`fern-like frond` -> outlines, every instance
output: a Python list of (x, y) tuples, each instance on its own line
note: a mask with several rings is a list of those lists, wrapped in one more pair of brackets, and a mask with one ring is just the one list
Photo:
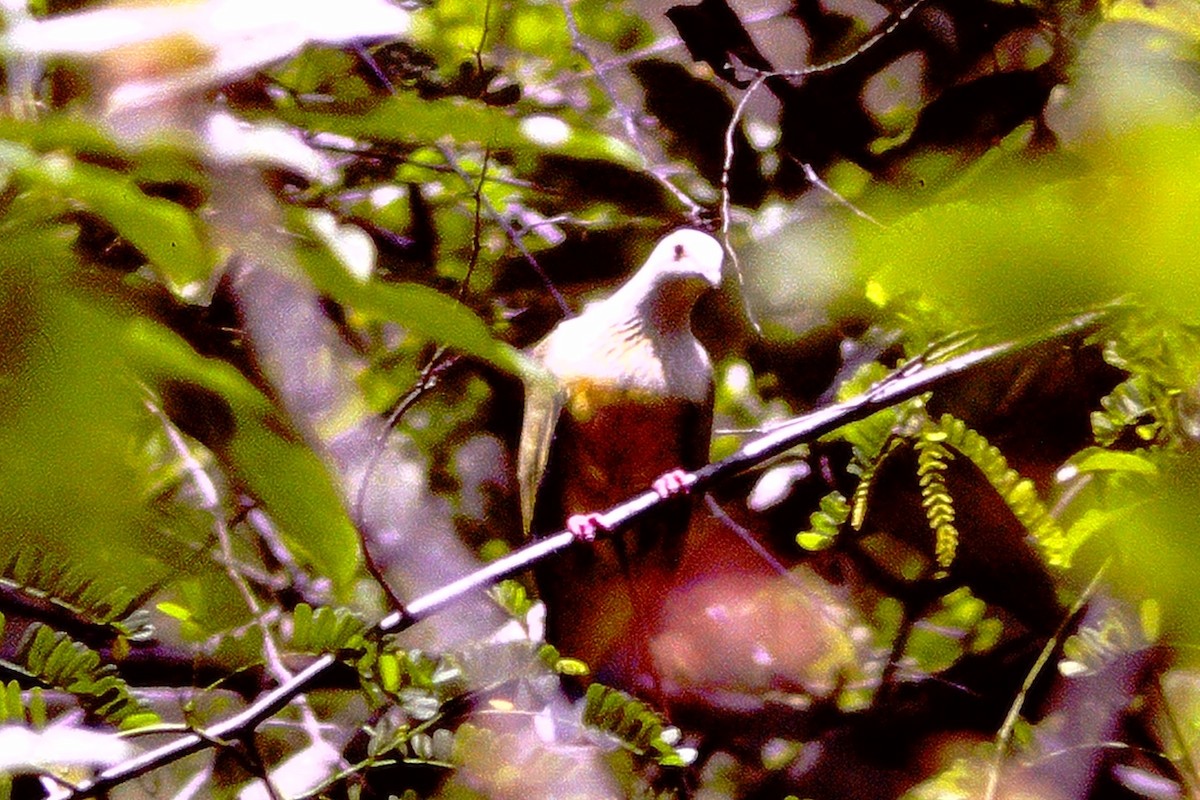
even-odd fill
[(1062, 659), (1059, 663), (1059, 672), (1068, 677), (1083, 676), (1097, 673), (1117, 659), (1135, 650), (1145, 646), (1145, 639), (1135, 627), (1135, 622), (1114, 608), (1108, 608), (1100, 618), (1089, 625), (1081, 626), (1064, 641)]
[[(921, 396), (878, 412), (864, 419), (842, 427), (830, 434), (827, 438), (844, 440), (852, 446), (853, 457), (847, 468), (848, 473), (859, 475), (859, 481), (850, 499), (848, 519), (853, 530), (860, 530), (866, 517), (868, 502), (877, 472), (886, 459), (904, 439), (903, 432), (912, 427), (915, 420), (924, 420), (926, 396)], [(896, 373), (876, 361), (863, 366), (838, 389), (838, 400), (846, 400), (864, 393)], [(817, 521), (814, 517), (813, 530), (818, 530)]]
[(893, 435), (884, 448), (873, 461), (859, 465), (860, 479), (856, 486), (849, 503), (850, 512), (849, 519), (851, 527), (855, 530), (861, 530), (866, 517), (869, 498), (878, 471), (886, 459), (903, 440)]
[(90, 717), (126, 729), (141, 727), (159, 722), (158, 715), (133, 696), (125, 682), (111, 663), (103, 663), (98, 653), (66, 635), (40, 623), (32, 623), (25, 631), (11, 661), (0, 661), (0, 666), (48, 688), (53, 688), (71, 694)]
[(620, 690), (594, 683), (587, 689), (583, 719), (584, 725), (613, 737), (625, 748), (636, 755), (652, 758), (663, 766), (685, 766), (695, 757), (691, 751), (676, 748), (680, 735), (678, 729), (666, 725), (661, 717), (647, 705)]
[(1011, 468), (1002, 453), (977, 432), (955, 417), (946, 414), (931, 424), (932, 428), (945, 436), (945, 445), (951, 447), (974, 464), (1001, 497), (1017, 519), (1034, 539), (1049, 564), (1058, 567), (1068, 567), (1072, 550), (1065, 532), (1050, 515), (1041, 501), (1032, 482), (1023, 478)]
[(809, 520), (809, 529), (796, 535), (796, 541), (802, 548), (812, 551), (822, 550), (831, 545), (850, 515), (851, 507), (840, 493), (834, 491), (824, 496), (820, 501), (818, 510), (812, 513)]
[[(922, 399), (908, 401), (875, 413), (859, 421), (848, 424), (831, 433), (827, 438), (847, 441), (853, 448), (854, 462), (851, 466), (852, 471), (874, 463), (879, 459), (896, 431), (901, 426), (904, 419), (922, 404)], [(859, 368), (852, 377), (839, 387), (836, 398), (840, 401), (844, 401), (863, 394), (892, 374), (884, 365), (873, 362)]]
[(45, 700), (40, 687), (33, 687), (28, 693), (28, 699), (24, 696), (19, 681), (11, 680), (6, 684), (0, 684), (0, 723), (10, 723), (27, 724), (37, 729), (45, 727), (47, 720)]
[(489, 596), (513, 619), (523, 620), (535, 603), (535, 599), (530, 596), (524, 585), (518, 581), (509, 579), (500, 581), (489, 590)]
[(365, 633), (368, 625), (357, 615), (348, 609), (327, 607), (314, 608), (302, 602), (293, 609), (291, 634), (287, 644), (295, 651), (317, 654), (333, 653), (341, 658), (358, 658), (366, 648)]
[(945, 443), (946, 435), (934, 426), (929, 426), (915, 438), (914, 447), (917, 457), (917, 471), (922, 503), (931, 530), (935, 538), (935, 555), (941, 577), (953, 562), (958, 545), (959, 533), (954, 523), (955, 515), (953, 501), (946, 483), (946, 474), (949, 463), (955, 457)]
[(1106, 328), (1103, 354), (1106, 362), (1128, 373), (1128, 377), (1101, 400), (1101, 409), (1092, 413), (1091, 422), (1097, 443), (1106, 446), (1119, 442), (1136, 446), (1149, 445), (1172, 446), (1189, 445), (1200, 435), (1194, 390), (1200, 378), (1200, 329), (1146, 309), (1127, 308), (1124, 321)]
[(442, 715), (444, 703), (453, 698), (460, 697), (469, 690), (462, 666), (455, 654), (432, 655), (417, 649), (400, 649), (392, 638), (386, 638), (360, 659), (357, 664), (364, 689), (374, 704), (381, 706), (391, 704), (400, 708), (412, 721), (428, 722)]
[(1160, 438), (1164, 430), (1158, 411), (1151, 400), (1152, 390), (1149, 377), (1145, 375), (1134, 375), (1116, 386), (1110, 393), (1101, 399), (1101, 409), (1091, 413), (1091, 425), (1097, 443), (1103, 446), (1112, 445), (1131, 429), (1140, 443), (1149, 444)]
[(67, 617), (72, 625), (100, 629), (93, 632), (98, 638), (138, 641), (150, 638), (154, 632), (147, 615), (137, 613), (143, 598), (122, 587), (105, 586), (86, 574), (78, 564), (56, 561), (32, 549), (22, 549), (13, 554), (0, 570), (0, 590), (24, 599), (33, 607), (42, 606), (54, 616)]

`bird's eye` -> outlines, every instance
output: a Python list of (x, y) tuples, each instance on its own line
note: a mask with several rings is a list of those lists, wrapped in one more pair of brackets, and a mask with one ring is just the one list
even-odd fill
[(684, 256), (685, 250), (684, 246), (681, 244), (676, 244), (674, 250), (674, 260), (677, 261), (681, 260)]

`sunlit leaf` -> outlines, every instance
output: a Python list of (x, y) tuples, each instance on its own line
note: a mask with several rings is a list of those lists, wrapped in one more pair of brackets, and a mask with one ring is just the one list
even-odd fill
[(544, 150), (577, 158), (613, 161), (636, 168), (641, 162), (632, 149), (621, 140), (596, 130), (572, 125), (558, 117), (546, 115), (519, 119), (506, 110), (462, 98), (429, 100), (407, 92), (393, 96), (369, 110), (343, 114), (288, 108), (278, 110), (279, 117), (309, 130), (329, 132), (379, 142), (426, 143), (475, 143), (496, 148), (509, 148), (537, 153)]
[(339, 43), (368, 37), (401, 35), (409, 28), (410, 14), (385, 0), (344, 0), (335, 4), (314, 0), (204, 0), (197, 2), (166, 2), (132, 5), (118, 4), (40, 19), (31, 17), (20, 21), (0, 37), (0, 49), (11, 54), (103, 59), (113, 91), (109, 102), (116, 107), (161, 100), (164, 95), (214, 85), (286, 57), (310, 42)]
[(1158, 475), (1158, 467), (1152, 460), (1136, 453), (1095, 449), (1090, 451), (1082, 458), (1075, 461), (1076, 465), (1081, 472), (1111, 471), (1130, 472), (1145, 475)]
[(341, 264), (327, 256), (327, 251), (310, 249), (300, 252), (300, 260), (318, 290), (368, 318), (399, 323), (434, 341), (480, 359), (516, 376), (539, 371), (523, 354), (495, 338), (482, 320), (463, 304), (444, 294), (428, 287), (413, 283), (386, 283), (376, 280), (362, 281)]
[(1188, 0), (1105, 0), (1100, 4), (1106, 18), (1113, 20), (1138, 22), (1182, 34), (1200, 42), (1200, 7)]
[(1177, 290), (1200, 279), (1200, 240), (1194, 234), (1194, 221), (1200, 213), (1200, 197), (1194, 177), (1200, 173), (1200, 126), (1181, 128), (1154, 128), (1097, 143), (1087, 151), (1087, 168), (1075, 177), (1043, 182), (1027, 167), (1005, 166), (982, 178), (960, 199), (936, 203), (892, 222), (884, 229), (862, 224), (855, 259), (862, 274), (885, 288), (888, 297), (914, 291), (957, 313), (963, 322), (992, 325), (1007, 333), (1035, 331), (1131, 292), (1178, 314), (1183, 321), (1200, 321), (1200, 295)]
[(4, 143), (0, 148), (0, 165), (18, 175), (34, 187), (55, 190), (103, 217), (156, 267), (173, 290), (185, 296), (195, 297), (203, 291), (215, 264), (216, 256), (205, 244), (199, 223), (193, 214), (176, 203), (147, 195), (128, 177), (112, 170), (84, 163), (57, 154), (41, 155), (14, 143)]

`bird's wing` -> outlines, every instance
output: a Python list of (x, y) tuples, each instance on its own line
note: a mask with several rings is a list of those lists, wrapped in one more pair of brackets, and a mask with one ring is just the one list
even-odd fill
[(556, 427), (566, 400), (566, 391), (560, 384), (548, 376), (526, 381), (525, 409), (518, 451), (517, 475), (519, 486), (523, 531), (527, 536), (531, 531), (536, 496), (545, 472)]
[(713, 425), (713, 420), (715, 401), (715, 384), (710, 368), (708, 376), (707, 396), (703, 402), (697, 405), (696, 410), (695, 426), (696, 434), (688, 439), (689, 445), (684, 454), (684, 461), (680, 466), (690, 471), (694, 471), (709, 463)]

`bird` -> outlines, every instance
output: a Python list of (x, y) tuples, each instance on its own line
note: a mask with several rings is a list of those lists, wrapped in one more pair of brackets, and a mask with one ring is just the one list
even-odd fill
[[(720, 285), (725, 250), (715, 237), (687, 227), (670, 233), (658, 242), (641, 268), (607, 298), (586, 305), (580, 314), (559, 323), (529, 351), (554, 380), (527, 387), (517, 472), (525, 533), (536, 538), (567, 529), (588, 544), (571, 547), (535, 568), (535, 583), (547, 609), (545, 638), (563, 655), (586, 662), (597, 680), (642, 695), (657, 691), (650, 647), (683, 551), (691, 510), (687, 473), (707, 462), (712, 426), (714, 388), (712, 362), (691, 328), (691, 313), (700, 296)], [(600, 512), (650, 487), (671, 502), (623, 535), (596, 538), (606, 528)]]

